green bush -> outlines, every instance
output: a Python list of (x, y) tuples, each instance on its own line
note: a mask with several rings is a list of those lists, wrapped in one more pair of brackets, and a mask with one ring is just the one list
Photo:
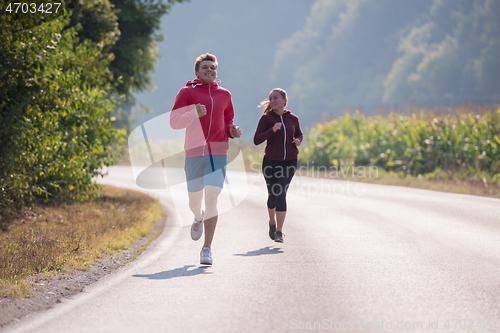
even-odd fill
[(423, 110), (417, 114), (407, 115), (395, 112), (385, 116), (367, 116), (357, 113), (353, 115), (347, 114), (340, 118), (315, 126), (306, 137), (305, 145), (301, 146), (301, 164), (308, 160), (313, 161), (315, 165), (340, 167), (346, 165), (369, 166), (377, 166), (389, 171), (398, 171), (413, 175), (426, 174), (439, 169), (439, 173), (449, 170), (466, 170), (485, 171), (492, 176), (497, 173), (500, 162), (500, 107), (496, 112), (490, 108), (479, 115), (468, 112), (451, 113), (444, 115), (435, 115), (430, 111)]
[[(104, 44), (93, 44), (89, 41), (79, 41), (76, 37), (78, 26), (64, 30), (69, 22), (69, 14), (65, 13), (61, 18), (26, 29), (22, 29), (23, 22), (9, 22), (5, 15), (0, 18), (0, 111), (0, 185), (1, 189), (0, 208), (3, 217), (14, 208), (29, 204), (38, 198), (48, 199), (56, 197), (68, 201), (88, 199), (90, 191), (97, 188), (91, 179), (102, 174), (101, 167), (113, 165), (125, 132), (114, 129), (109, 118), (114, 105), (109, 93), (112, 89), (112, 77), (108, 68), (112, 58), (101, 51)], [(5, 4), (0, 4), (0, 10), (4, 10)], [(26, 16), (26, 20), (34, 18)]]

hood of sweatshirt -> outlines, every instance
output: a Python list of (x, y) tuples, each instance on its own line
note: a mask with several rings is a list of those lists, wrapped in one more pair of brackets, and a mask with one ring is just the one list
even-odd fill
[[(202, 156), (210, 154), (215, 155), (226, 155), (228, 150), (229, 128), (233, 125), (234, 111), (230, 92), (222, 87), (218, 86), (218, 80), (210, 83), (203, 82), (197, 79), (186, 82), (186, 86), (181, 89), (177, 95), (170, 117), (170, 124), (173, 129), (186, 129), (185, 136), (185, 145), (186, 157)], [(194, 105), (199, 103), (206, 106), (207, 113), (205, 116), (198, 118), (194, 110)]]
[(198, 79), (194, 79), (186, 82), (186, 86), (191, 86), (194, 88), (196, 88), (198, 86), (204, 86), (208, 87), (209, 85), (213, 87), (214, 87), (218, 86), (218, 82), (221, 82), (218, 79), (211, 83), (207, 83), (202, 81)]
[[(269, 111), (268, 114), (278, 118), (280, 117), (277, 113), (272, 110), (273, 111)], [(292, 113), (290, 112), (292, 111), (288, 110), (285, 109), (283, 114), (282, 116), (288, 115)]]

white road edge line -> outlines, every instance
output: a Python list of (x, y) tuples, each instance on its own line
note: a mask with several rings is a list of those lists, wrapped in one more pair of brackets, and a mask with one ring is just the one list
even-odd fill
[(134, 260), (123, 267), (119, 268), (117, 272), (104, 277), (93, 285), (84, 288), (82, 292), (68, 299), (63, 299), (62, 302), (53, 308), (23, 319), (18, 324), (14, 324), (9, 330), (9, 328), (4, 332), (13, 333), (20, 333), (32, 331), (48, 322), (89, 301), (131, 276), (135, 272), (151, 263), (172, 247), (174, 242), (180, 234), (183, 229), (179, 225), (175, 211), (171, 205), (163, 199), (159, 200), (167, 214), (165, 226), (161, 235), (154, 241), (149, 246), (147, 250)]

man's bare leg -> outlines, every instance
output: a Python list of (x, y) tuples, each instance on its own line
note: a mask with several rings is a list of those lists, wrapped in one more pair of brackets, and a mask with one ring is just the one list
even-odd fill
[(201, 221), (203, 219), (202, 208), (203, 190), (196, 192), (188, 192), (189, 196), (189, 205), (190, 209), (193, 213), (197, 221)]
[(216, 186), (207, 185), (205, 188), (205, 201), (206, 209), (205, 214), (208, 218), (204, 219), (205, 235), (205, 241), (203, 247), (207, 247), (211, 250), (211, 245), (215, 231), (216, 226), (218, 218), (217, 202), (219, 194), (221, 193), (222, 188)]

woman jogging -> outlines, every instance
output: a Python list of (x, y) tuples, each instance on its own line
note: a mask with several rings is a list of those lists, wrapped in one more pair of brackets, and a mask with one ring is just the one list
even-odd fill
[(265, 106), (265, 110), (259, 121), (254, 137), (254, 144), (258, 145), (267, 140), (262, 166), (263, 174), (267, 184), (268, 196), (267, 204), (269, 217), (269, 236), (277, 242), (283, 242), (283, 236), (282, 231), (287, 209), (286, 200), (286, 194), (291, 180), (294, 175), (297, 168), (298, 148), (302, 142), (303, 136), (298, 117), (285, 108), (287, 101), (287, 96), (286, 91), (280, 88), (275, 88), (270, 92), (268, 101), (261, 102), (260, 107)]

